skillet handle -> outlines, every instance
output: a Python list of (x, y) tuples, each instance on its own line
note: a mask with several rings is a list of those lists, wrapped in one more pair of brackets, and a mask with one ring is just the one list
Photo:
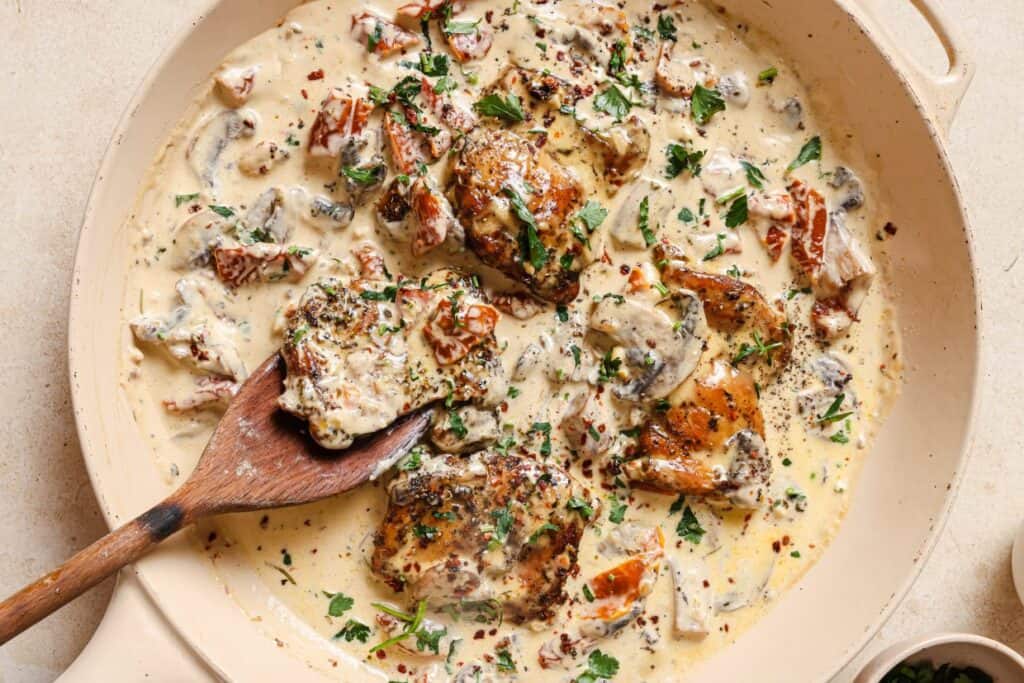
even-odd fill
[(868, 30), (884, 48), (885, 53), (894, 59), (914, 90), (922, 100), (925, 110), (943, 136), (947, 136), (960, 103), (974, 76), (976, 65), (966, 49), (966, 42), (958, 26), (948, 18), (942, 9), (938, 0), (909, 0), (927, 22), (940, 42), (948, 61), (948, 68), (945, 74), (937, 75), (933, 74), (905, 51), (882, 16), (882, 9), (893, 0), (856, 0), (856, 13)]
[(120, 569), (140, 557), (155, 545), (181, 528), (187, 519), (182, 507), (172, 498), (156, 506), (127, 524), (111, 532), (76, 554), (55, 570), (9, 597), (0, 604), (0, 646), (80, 595)]

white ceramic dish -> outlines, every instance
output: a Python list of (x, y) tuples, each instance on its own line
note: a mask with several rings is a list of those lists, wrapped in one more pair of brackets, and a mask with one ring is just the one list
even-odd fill
[[(859, 651), (908, 590), (935, 541), (960, 481), (975, 405), (979, 340), (977, 302), (968, 227), (941, 140), (973, 72), (955, 37), (929, 0), (914, 0), (945, 46), (950, 62), (949, 74), (934, 79), (900, 55), (875, 15), (884, 0), (772, 0), (722, 0), (722, 4), (740, 18), (764, 29), (782, 43), (822, 101), (842, 110), (841, 118), (867, 149), (881, 151), (875, 171), (890, 195), (891, 219), (900, 230), (892, 245), (893, 283), (905, 347), (906, 375), (904, 390), (863, 469), (846, 522), (825, 557), (754, 628), (691, 675), (707, 683), (746, 680), (756, 671), (758, 681), (823, 681)], [(92, 481), (110, 525), (120, 525), (165, 496), (169, 491), (149, 456), (117, 382), (118, 340), (125, 334), (119, 309), (126, 267), (125, 219), (133, 205), (138, 182), (198, 86), (218, 64), (227, 50), (277, 22), (295, 0), (219, 0), (179, 39), (152, 72), (120, 124), (101, 169), (85, 219), (76, 260), (69, 332), (73, 397), (81, 442)], [(180, 536), (136, 566), (143, 584), (169, 621), (218, 675), (230, 680), (362, 680), (368, 675), (279, 607), (238, 557), (224, 552), (214, 573), (207, 558)], [(800, 657), (780, 643), (780, 633), (788, 643), (800, 642)]]
[(989, 674), (996, 683), (1018, 683), (1024, 680), (1024, 657), (997, 641), (971, 634), (938, 634), (901, 642), (886, 649), (873, 658), (855, 679), (854, 683), (879, 683), (884, 675), (899, 664), (905, 661), (912, 664), (929, 661), (936, 666), (947, 663), (962, 667), (973, 666)]

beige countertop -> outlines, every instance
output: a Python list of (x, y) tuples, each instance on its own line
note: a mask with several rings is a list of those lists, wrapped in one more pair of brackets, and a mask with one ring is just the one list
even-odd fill
[[(12, 254), (0, 268), (0, 327), (6, 352), (0, 356), (0, 433), (0, 567), (0, 595), (12, 592), (106, 531), (82, 464), (71, 411), (66, 364), (66, 318), (72, 261), (78, 229), (92, 180), (117, 120), (151, 63), (208, 0), (0, 0), (0, 202), (14, 218), (3, 225)], [(950, 152), (974, 227), (984, 301), (984, 395), (973, 455), (953, 513), (917, 584), (865, 653), (902, 638), (938, 630), (966, 630), (992, 637), (1024, 651), (1024, 609), (1015, 597), (1008, 558), (1014, 532), (1024, 518), (1024, 409), (1019, 398), (1024, 392), (1024, 257), (1020, 158), (1024, 158), (1024, 93), (1016, 89), (1024, 68), (1024, 18), (1019, 0), (945, 0), (948, 14), (963, 27), (980, 68), (951, 133)], [(108, 583), (0, 649), (0, 680), (13, 683), (52, 681), (76, 657), (102, 616), (112, 586)], [(913, 21), (899, 30), (905, 44), (928, 58), (936, 52), (927, 30)], [(836, 680), (849, 681), (850, 669)]]

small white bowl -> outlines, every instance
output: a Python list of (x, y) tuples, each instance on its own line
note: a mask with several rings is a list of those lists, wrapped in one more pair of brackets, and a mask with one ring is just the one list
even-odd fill
[(999, 642), (976, 635), (948, 633), (903, 641), (884, 650), (874, 657), (855, 679), (854, 683), (879, 683), (884, 675), (904, 661), (912, 663), (931, 661), (936, 667), (946, 662), (961, 667), (973, 666), (989, 674), (996, 683), (1024, 683), (1024, 657)]

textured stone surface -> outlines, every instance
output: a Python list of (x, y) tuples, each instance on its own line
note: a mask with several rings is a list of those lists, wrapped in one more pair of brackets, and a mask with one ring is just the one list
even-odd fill
[[(72, 419), (66, 375), (66, 309), (75, 239), (91, 182), (116, 121), (153, 60), (207, 0), (0, 0), (0, 202), (15, 218), (5, 224), (5, 240), (17, 256), (0, 265), (0, 317), (6, 348), (0, 359), (0, 442), (4, 447), (0, 463), (0, 593), (9, 593), (105, 531), (80, 458)], [(967, 35), (980, 68), (951, 134), (950, 153), (965, 195), (975, 231), (984, 297), (985, 350), (983, 400), (973, 457), (948, 526), (913, 591), (857, 662), (896, 640), (937, 630), (968, 630), (995, 638), (1024, 651), (1024, 611), (1014, 595), (1009, 566), (1010, 543), (1024, 515), (1024, 468), (1019, 464), (1024, 445), (1019, 397), (1024, 386), (1024, 319), (1019, 304), (1024, 294), (1024, 233), (1018, 221), (1024, 205), (1019, 184), (1019, 159), (1024, 157), (1024, 95), (1014, 88), (1024, 67), (1024, 51), (1018, 47), (1024, 26), (1019, 0), (944, 0), (948, 13)], [(75, 657), (100, 619), (110, 590), (109, 583), (0, 649), (0, 676), (8, 683), (52, 681)], [(902, 42), (930, 62), (937, 52), (927, 32), (904, 11), (896, 10)], [(836, 680), (849, 681), (855, 669), (851, 667)]]

